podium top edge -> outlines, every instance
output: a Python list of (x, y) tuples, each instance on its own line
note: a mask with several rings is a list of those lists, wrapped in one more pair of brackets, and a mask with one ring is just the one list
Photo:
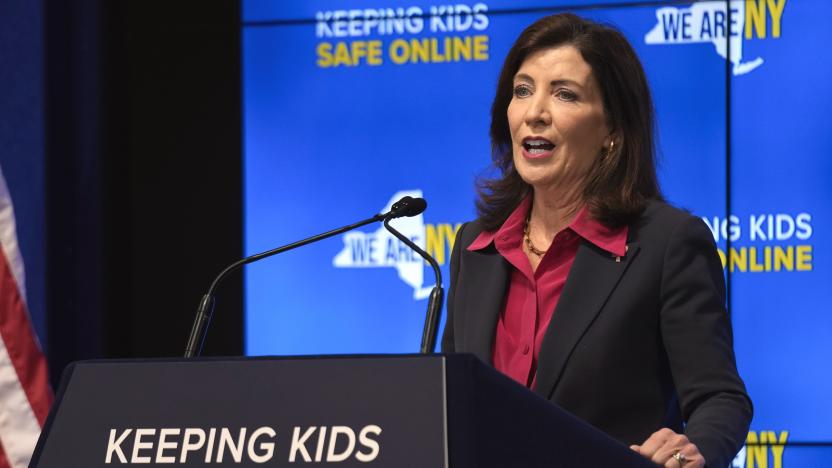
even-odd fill
[(437, 359), (450, 357), (458, 359), (463, 356), (470, 357), (474, 355), (459, 353), (448, 354), (444, 353), (429, 354), (429, 355), (414, 353), (409, 354), (339, 354), (317, 355), (269, 356), (217, 356), (190, 358), (178, 357), (121, 358), (109, 359), (95, 359), (75, 361), (68, 365), (67, 369), (82, 365), (110, 364), (127, 363), (156, 363), (207, 362), (274, 361), (338, 360), (398, 359)]

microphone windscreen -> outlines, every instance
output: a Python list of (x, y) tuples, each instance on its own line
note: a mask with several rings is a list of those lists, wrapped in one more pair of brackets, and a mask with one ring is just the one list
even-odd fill
[(420, 214), (425, 211), (427, 207), (427, 201), (423, 198), (412, 198), (407, 205), (406, 209), (404, 211), (403, 216), (412, 217)]
[(405, 196), (391, 206), (390, 218), (409, 217), (415, 216), (422, 213), (427, 208), (427, 202), (422, 198), (414, 198), (407, 196)]

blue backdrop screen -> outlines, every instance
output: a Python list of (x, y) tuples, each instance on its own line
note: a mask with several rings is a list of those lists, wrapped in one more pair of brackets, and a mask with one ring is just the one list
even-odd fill
[[(570, 6), (585, 17), (615, 25), (629, 38), (646, 67), (656, 106), (660, 181), (668, 200), (701, 216), (713, 230), (729, 281), (738, 365), (756, 406), (748, 447), (738, 455), (734, 466), (821, 466), (822, 450), (811, 446), (830, 441), (832, 379), (825, 370), (832, 355), (832, 321), (821, 298), (830, 280), (829, 201), (832, 197), (832, 139), (823, 113), (832, 103), (825, 84), (832, 82), (832, 59), (816, 50), (832, 36), (818, 21), (832, 13), (832, 5), (822, 1), (764, 0), (696, 2), (554, 1), (499, 1), (444, 4), (416, 1), (324, 1), (278, 2), (244, 0), (243, 67), (245, 199), (245, 250), (248, 255), (374, 215), (405, 194), (424, 196), (430, 205), (422, 216), (395, 221), (396, 226), (438, 259), (446, 278), (454, 233), (462, 222), (473, 219), (474, 178), (491, 173), (488, 133), (490, 106), (503, 58), (520, 31), (539, 17)], [(431, 270), (378, 224), (246, 267), (246, 352), (250, 355), (417, 352), (428, 295), (433, 282)]]

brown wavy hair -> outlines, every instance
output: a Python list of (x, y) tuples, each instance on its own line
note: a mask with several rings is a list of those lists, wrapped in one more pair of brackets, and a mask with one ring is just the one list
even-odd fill
[(476, 207), (485, 230), (497, 230), (532, 188), (521, 179), (514, 167), (507, 110), (513, 95), (513, 78), (520, 66), (529, 55), (540, 50), (566, 45), (573, 45), (591, 68), (602, 94), (604, 109), (611, 131), (616, 135), (614, 150), (605, 154), (590, 172), (583, 195), (592, 216), (607, 226), (616, 227), (631, 223), (642, 213), (649, 200), (662, 198), (656, 175), (654, 141), (654, 110), (651, 95), (644, 70), (634, 50), (622, 33), (610, 26), (599, 24), (571, 14), (558, 14), (541, 18), (523, 31), (510, 49), (503, 65), (492, 105), (490, 133), (493, 165), (501, 172), (499, 178), (477, 180), (478, 197)]

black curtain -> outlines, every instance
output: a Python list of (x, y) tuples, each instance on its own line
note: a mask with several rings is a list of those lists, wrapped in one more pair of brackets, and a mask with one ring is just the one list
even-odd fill
[[(166, 1), (46, 0), (46, 68), (47, 304), (48, 340), (45, 344), (54, 384), (69, 361), (94, 358), (178, 356), (183, 352), (195, 310), (211, 279), (227, 264), (242, 256), (242, 206), (239, 2)], [(231, 276), (218, 290), (217, 309), (204, 352), (210, 355), (242, 355), (242, 274)]]

